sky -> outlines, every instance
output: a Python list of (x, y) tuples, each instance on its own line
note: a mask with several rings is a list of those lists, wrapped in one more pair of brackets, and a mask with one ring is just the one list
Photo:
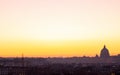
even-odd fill
[(25, 56), (30, 57), (62, 57), (83, 56), (95, 56), (97, 53), (99, 56), (101, 50), (105, 44), (109, 50), (111, 55), (115, 55), (120, 54), (120, 23), (120, 0), (0, 0), (0, 56), (3, 57), (17, 57), (21, 56), (22, 52)]

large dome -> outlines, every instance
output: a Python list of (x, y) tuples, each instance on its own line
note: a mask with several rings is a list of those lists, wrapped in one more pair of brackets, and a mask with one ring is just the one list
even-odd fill
[(104, 44), (104, 48), (101, 50), (100, 57), (105, 58), (109, 57), (110, 56), (109, 51)]

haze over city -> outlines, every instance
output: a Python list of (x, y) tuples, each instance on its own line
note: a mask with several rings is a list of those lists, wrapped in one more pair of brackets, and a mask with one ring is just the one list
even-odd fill
[(105, 44), (109, 50), (109, 51), (111, 55), (115, 55), (120, 54), (120, 33), (120, 20), (120, 1), (118, 0), (0, 0), (0, 57), (21, 57), (22, 52), (26, 57), (63, 57), (84, 56), (95, 56), (97, 53), (99, 56), (101, 50)]

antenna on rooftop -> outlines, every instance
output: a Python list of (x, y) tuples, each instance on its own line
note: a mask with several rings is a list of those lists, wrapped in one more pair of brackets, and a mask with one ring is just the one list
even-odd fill
[(21, 65), (23, 69), (21, 75), (25, 75), (25, 71), (24, 66), (25, 68), (24, 61), (24, 54), (22, 52), (22, 56), (21, 61), (22, 59)]
[(24, 66), (24, 54), (22, 52), (22, 63), (21, 64), (23, 68)]

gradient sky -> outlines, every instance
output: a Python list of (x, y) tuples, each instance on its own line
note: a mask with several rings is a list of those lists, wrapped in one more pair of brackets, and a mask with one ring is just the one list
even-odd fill
[(5, 57), (12, 56), (16, 57), (21, 56), (22, 52), (26, 56), (34, 57), (38, 57), (61, 56), (85, 56), (83, 55), (90, 56), (94, 56), (97, 54), (99, 55), (100, 51), (105, 43), (106, 45), (110, 51), (110, 55), (115, 55), (120, 53), (120, 0), (0, 0), (0, 56)]

